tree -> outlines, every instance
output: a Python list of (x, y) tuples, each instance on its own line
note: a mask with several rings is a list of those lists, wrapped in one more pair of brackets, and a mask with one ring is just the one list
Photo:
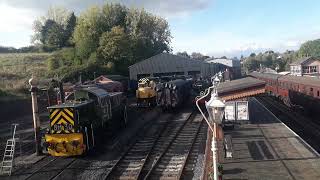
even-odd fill
[(255, 57), (257, 55), (255, 53), (251, 53), (250, 56), (251, 57)]
[[(72, 13), (67, 16), (58, 17), (54, 10), (49, 12), (47, 16), (34, 23), (35, 32), (34, 37), (39, 42), (44, 45), (48, 43), (53, 44), (55, 48), (62, 48), (57, 51), (60, 57), (66, 57), (61, 59), (61, 73), (65, 73), (69, 67), (75, 68), (81, 66), (81, 67), (88, 66), (93, 67), (103, 65), (100, 67), (104, 68), (108, 65), (114, 69), (123, 74), (128, 73), (128, 66), (134, 63), (150, 57), (165, 51), (170, 52), (171, 35), (168, 23), (165, 19), (151, 14), (144, 10), (129, 8), (119, 4), (112, 4), (108, 3), (100, 7), (92, 7), (83, 12), (77, 17)], [(56, 29), (60, 29), (63, 32), (62, 39), (52, 41), (59, 36)], [(65, 46), (74, 46), (66, 50)], [(69, 58), (74, 58), (71, 62)], [(63, 15), (65, 11), (61, 11)]]
[(90, 55), (90, 54), (94, 52), (98, 49), (99, 45), (99, 40), (103, 33), (111, 30), (113, 26), (118, 26), (123, 27), (125, 24), (127, 11), (126, 7), (119, 4), (105, 4), (102, 9), (98, 7), (94, 7), (90, 8), (80, 15), (77, 25), (74, 32), (74, 37), (73, 35), (75, 45), (77, 50), (77, 56), (81, 59), (87, 59)]
[(300, 57), (315, 56), (320, 56), (320, 39), (315, 39), (317, 40), (308, 41), (302, 44), (299, 50), (298, 49), (298, 54)]
[(105, 24), (104, 26), (106, 27), (106, 31), (110, 31), (114, 26), (119, 26), (125, 28), (126, 22), (127, 11), (128, 11), (126, 7), (120, 4), (105, 4), (102, 8), (102, 17)]
[(171, 52), (171, 48), (169, 45), (171, 41), (171, 36), (168, 23), (165, 19), (155, 16), (149, 13), (144, 10), (133, 9), (129, 9), (126, 19), (126, 29), (131, 37), (134, 44), (134, 51), (135, 57), (137, 57), (136, 61), (144, 59), (160, 53), (165, 51), (167, 52)]
[(99, 43), (99, 39), (101, 35), (104, 31), (103, 20), (100, 8), (98, 7), (92, 7), (88, 9), (88, 10), (81, 14), (79, 18), (78, 17), (78, 22), (75, 28), (73, 37), (76, 49), (76, 55), (82, 60), (88, 58), (92, 52), (96, 51), (98, 47)]
[(49, 57), (47, 61), (48, 65), (48, 70), (51, 71), (58, 69), (60, 67), (60, 63), (59, 62), (56, 58), (52, 57)]
[(54, 21), (49, 19), (49, 20), (46, 21), (40, 32), (40, 40), (41, 42), (47, 50), (54, 50), (63, 46), (64, 36), (64, 31), (63, 27)]
[(112, 28), (110, 32), (107, 32), (103, 33), (101, 37), (99, 42), (99, 46), (98, 50), (99, 56), (103, 57), (104, 61), (103, 65), (109, 63), (107, 62), (112, 62), (114, 63), (117, 70), (121, 72), (128, 71), (125, 69), (123, 69), (123, 67), (127, 68), (126, 64), (127, 65), (129, 65), (132, 60), (132, 54), (130, 50), (131, 47), (130, 38), (125, 32), (123, 27), (117, 26), (116, 26)]
[(63, 45), (66, 46), (71, 46), (73, 44), (72, 41), (72, 37), (76, 24), (76, 17), (73, 12), (72, 12), (68, 18), (67, 21), (66, 27), (64, 31), (64, 36)]
[(190, 58), (190, 55), (185, 51), (183, 52), (177, 52), (176, 55), (188, 58)]
[(244, 61), (244, 66), (245, 70), (247, 73), (257, 70), (259, 68), (260, 64), (255, 58), (250, 56), (249, 58)]
[(59, 7), (50, 7), (46, 15), (47, 16), (42, 16), (34, 21), (33, 26), (34, 33), (32, 37), (31, 38), (31, 42), (34, 44), (42, 44), (41, 38), (42, 39), (46, 39), (46, 37), (43, 37), (41, 33), (43, 30), (44, 32), (43, 28), (48, 21), (54, 22), (60, 26), (63, 30), (65, 30), (67, 25), (68, 25), (68, 20), (71, 14), (73, 14), (73, 12), (67, 10), (67, 9)]
[(204, 56), (203, 54), (195, 52), (194, 51), (191, 55), (191, 58), (198, 60), (204, 60), (210, 57), (208, 56)]

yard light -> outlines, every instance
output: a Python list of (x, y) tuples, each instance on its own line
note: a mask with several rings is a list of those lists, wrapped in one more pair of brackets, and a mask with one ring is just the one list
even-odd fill
[[(223, 101), (218, 97), (217, 88), (220, 82), (220, 78), (218, 77), (222, 77), (222, 73), (220, 75), (220, 73), (215, 75), (215, 76), (211, 78), (212, 84), (212, 86), (205, 90), (206, 93), (201, 93), (203, 96), (198, 99), (197, 98), (196, 105), (209, 127), (212, 132), (213, 136), (212, 141), (212, 148), (211, 148), (213, 155), (213, 162), (214, 176), (214, 180), (218, 180), (218, 151), (217, 138), (218, 134), (217, 129), (218, 131), (218, 125), (222, 123), (224, 112), (225, 105)], [(199, 107), (199, 102), (210, 94), (211, 92), (211, 97), (209, 101), (204, 103), (206, 104), (205, 105), (207, 112), (209, 116), (209, 120), (207, 119), (200, 106)]]

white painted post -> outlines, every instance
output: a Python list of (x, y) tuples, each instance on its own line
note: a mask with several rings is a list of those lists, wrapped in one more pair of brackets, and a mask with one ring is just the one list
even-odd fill
[(35, 137), (36, 153), (37, 155), (41, 155), (42, 153), (40, 145), (41, 141), (40, 132), (40, 120), (38, 112), (37, 95), (38, 86), (37, 88), (38, 83), (36, 79), (32, 77), (29, 81), (30, 86), (31, 84), (30, 92), (31, 90), (32, 104), (33, 117), (34, 131)]

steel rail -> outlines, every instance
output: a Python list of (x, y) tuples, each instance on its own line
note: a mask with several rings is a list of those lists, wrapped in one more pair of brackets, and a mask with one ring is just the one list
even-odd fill
[(197, 137), (199, 134), (201, 127), (201, 126), (205, 125), (202, 123), (204, 123), (202, 119), (197, 129), (197, 131), (193, 138), (191, 145), (186, 155), (182, 166), (180, 170), (179, 171), (177, 179), (181, 179), (181, 177), (183, 173), (183, 171), (186, 165), (188, 159), (190, 155), (191, 150), (192, 152), (192, 148), (193, 148), (196, 141)]
[[(145, 160), (141, 165), (141, 166), (138, 171), (136, 175), (132, 175), (132, 179), (136, 179), (138, 178), (145, 163), (150, 153), (155, 145), (158, 141), (160, 136), (164, 130), (165, 130), (168, 125), (168, 119), (171, 117), (168, 117), (164, 123), (163, 125), (161, 122), (156, 123), (158, 124), (154, 124), (152, 125), (159, 126), (163, 126), (160, 131), (156, 132), (157, 136), (155, 137), (152, 136), (155, 134), (149, 136), (153, 137), (152, 140), (152, 144), (148, 152), (144, 158)], [(121, 163), (126, 157), (131, 156), (127, 154), (131, 153), (130, 152), (138, 142), (140, 140), (136, 140), (133, 144), (126, 152), (126, 153), (122, 155), (119, 161), (117, 161), (117, 162), (113, 168), (108, 174), (106, 177), (106, 179), (113, 179), (112, 177), (113, 173), (116, 173), (117, 169), (117, 168), (121, 168), (119, 167)], [(141, 140), (145, 139), (147, 137), (143, 136)], [(148, 132), (144, 133), (147, 134)], [(150, 129), (151, 131), (151, 128)]]
[(180, 133), (186, 125), (189, 122), (195, 118), (190, 118), (195, 116), (194, 112), (192, 112), (188, 118), (188, 119), (184, 121), (184, 122), (180, 127), (179, 129), (171, 140), (169, 144), (167, 146), (162, 152), (159, 157), (156, 161), (152, 166), (148, 173), (147, 173), (145, 177), (143, 177), (144, 180), (148, 179), (151, 175), (151, 173), (155, 170), (156, 166), (160, 163), (160, 161), (164, 156), (165, 154), (169, 149)]

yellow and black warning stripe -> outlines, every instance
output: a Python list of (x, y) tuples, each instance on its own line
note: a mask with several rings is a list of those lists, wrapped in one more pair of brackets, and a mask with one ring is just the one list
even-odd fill
[[(71, 108), (57, 108), (55, 109), (50, 109), (50, 119), (51, 133), (60, 133), (62, 132), (67, 133), (74, 132), (74, 123), (75, 125), (74, 118), (74, 110)], [(55, 128), (55, 127), (59, 127), (60, 128)]]

